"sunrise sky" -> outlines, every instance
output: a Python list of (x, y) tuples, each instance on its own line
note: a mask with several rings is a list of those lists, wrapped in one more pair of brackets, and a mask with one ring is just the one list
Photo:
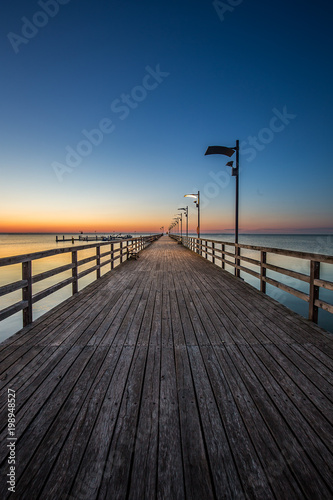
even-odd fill
[(331, 60), (333, 8), (329, 1), (319, 8), (314, 2), (297, 0), (276, 2), (233, 0), (223, 2), (200, 0), (138, 1), (110, 0), (3, 0), (0, 19), (1, 65), (0, 232), (65, 232), (158, 231), (162, 225), (167, 229), (178, 208), (190, 205), (190, 231), (196, 229), (196, 210), (192, 200), (186, 201), (184, 194), (200, 191), (202, 196), (201, 232), (233, 232), (235, 181), (225, 165), (229, 158), (221, 156), (203, 156), (209, 145), (234, 146), (237, 138), (240, 142), (240, 229), (244, 232), (333, 232), (333, 143), (332, 139), (333, 111), (332, 91), (333, 79)]

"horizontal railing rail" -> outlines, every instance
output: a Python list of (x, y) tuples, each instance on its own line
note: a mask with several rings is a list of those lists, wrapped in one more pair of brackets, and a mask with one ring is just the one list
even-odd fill
[[(33, 322), (33, 304), (47, 297), (68, 285), (72, 284), (72, 295), (78, 293), (78, 283), (80, 279), (96, 270), (96, 279), (101, 278), (101, 269), (109, 263), (112, 270), (117, 262), (122, 263), (129, 258), (128, 248), (130, 247), (139, 252), (163, 235), (157, 234), (155, 235), (109, 241), (64, 248), (59, 248), (27, 254), (0, 258), (0, 272), (1, 268), (18, 264), (22, 264), (22, 279), (2, 286), (0, 286), (0, 297), (22, 290), (22, 299), (0, 310), (0, 321), (5, 319), (20, 311), (23, 311), (23, 326), (27, 326)], [(37, 274), (32, 274), (32, 262), (48, 257), (56, 256), (63, 254), (71, 254), (71, 263), (53, 268)], [(50, 286), (41, 291), (34, 293), (33, 285), (51, 277), (53, 277), (67, 271), (71, 271), (71, 276)], [(96, 254), (79, 260), (78, 256), (80, 252), (96, 248)], [(79, 272), (80, 267), (91, 262), (95, 263), (94, 265)], [(111, 247), (106, 251), (100, 252), (105, 247)], [(107, 260), (100, 261), (104, 258), (109, 256)]]
[[(222, 270), (227, 265), (231, 266), (234, 270), (235, 276), (240, 278), (240, 272), (248, 273), (258, 279), (260, 283), (260, 291), (266, 294), (266, 284), (269, 284), (301, 299), (309, 304), (308, 319), (318, 324), (318, 310), (321, 309), (333, 314), (333, 304), (327, 302), (319, 298), (320, 288), (333, 291), (333, 281), (321, 279), (320, 274), (321, 268), (321, 264), (333, 264), (333, 256), (322, 254), (275, 248), (250, 245), (193, 237), (183, 237), (176, 235), (169, 235), (174, 239), (206, 259), (210, 259), (213, 264), (221, 263)], [(309, 274), (303, 273), (276, 265), (267, 262), (267, 257), (274, 254), (285, 257), (291, 257), (305, 260), (309, 262)], [(288, 276), (308, 284), (309, 288), (308, 293), (299, 290), (282, 282), (267, 276), (267, 270), (283, 275)], [(241, 253), (242, 250), (251, 250), (259, 253), (258, 258), (252, 258)], [(248, 263), (253, 266), (257, 266), (257, 271), (248, 267), (243, 263)], [(225, 247), (233, 247), (233, 252), (227, 251)]]

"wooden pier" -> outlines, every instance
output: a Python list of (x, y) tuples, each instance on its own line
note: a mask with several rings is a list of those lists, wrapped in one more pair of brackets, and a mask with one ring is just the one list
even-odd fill
[(0, 490), (2, 499), (10, 498), (6, 476), (9, 472), (7, 408), (8, 389), (15, 391), (15, 498), (53, 500), (136, 499), (140, 500), (281, 499), (333, 499), (333, 446), (332, 439), (333, 336), (168, 237), (164, 236), (142, 251), (139, 259), (126, 261), (1, 344), (0, 386), (1, 390)]

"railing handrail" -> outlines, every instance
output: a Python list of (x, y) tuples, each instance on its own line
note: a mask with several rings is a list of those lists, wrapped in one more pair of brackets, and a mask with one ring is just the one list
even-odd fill
[(108, 245), (128, 241), (146, 240), (161, 235), (155, 234), (157, 235), (145, 236), (139, 236), (134, 238), (122, 239), (116, 239), (103, 242), (90, 243), (85, 245), (77, 245), (64, 248), (58, 248), (31, 253), (25, 254), (19, 254), (19, 255), (0, 258), (0, 267), (6, 266), (39, 259), (60, 254), (72, 252), (74, 250), (79, 251), (106, 245)]
[[(26, 326), (33, 322), (32, 309), (33, 304), (43, 299), (64, 287), (71, 284), (73, 295), (78, 292), (78, 280), (83, 277), (95, 271), (97, 280), (101, 277), (100, 269), (110, 263), (112, 271), (117, 260), (121, 263), (129, 257), (128, 250), (129, 245), (135, 246), (138, 251), (143, 250), (148, 245), (163, 235), (161, 234), (147, 236), (139, 236), (132, 238), (126, 238), (110, 240), (106, 242), (97, 242), (86, 245), (72, 246), (70, 247), (53, 249), (37, 252), (2, 258), (0, 260), (0, 267), (22, 263), (22, 279), (18, 281), (9, 283), (0, 287), (0, 296), (4, 296), (16, 291), (22, 290), (22, 300), (0, 310), (0, 321), (5, 319), (22, 310), (23, 314), (23, 326)], [(35, 275), (32, 272), (32, 262), (39, 259), (67, 253), (71, 253), (72, 256), (71, 263), (57, 267), (51, 269)], [(56, 275), (70, 270), (73, 272), (71, 276), (41, 291), (34, 294), (32, 288), (34, 284)], [(84, 259), (78, 260), (78, 252), (91, 249), (96, 248), (96, 254)], [(77, 268), (91, 261), (95, 261), (93, 266), (79, 273)], [(99, 247), (109, 245), (111, 249), (101, 254)], [(101, 261), (101, 258), (110, 256), (108, 260)], [(120, 244), (118, 248), (114, 248), (117, 243)]]
[[(311, 252), (306, 252), (294, 250), (283, 249), (272, 247), (266, 247), (255, 245), (250, 245), (238, 243), (236, 244), (233, 242), (217, 240), (213, 240), (204, 238), (200, 238), (193, 236), (182, 236), (183, 239), (189, 238), (188, 239), (198, 240), (220, 244), (235, 247), (259, 251), (265, 251), (268, 253), (280, 254), (280, 255), (293, 257), (308, 260), (315, 260), (320, 262), (333, 264), (333, 256)], [(176, 238), (177, 240), (181, 238), (179, 235), (171, 235), (172, 238)]]
[[(207, 259), (211, 257), (213, 265), (216, 259), (222, 262), (222, 269), (225, 269), (225, 264), (234, 268), (236, 278), (240, 276), (240, 271), (244, 272), (253, 276), (260, 280), (260, 291), (266, 294), (266, 283), (272, 285), (309, 303), (309, 319), (314, 322), (318, 323), (318, 307), (332, 314), (333, 314), (333, 304), (324, 301), (319, 298), (319, 289), (322, 288), (333, 291), (333, 282), (331, 281), (320, 279), (320, 263), (333, 264), (333, 256), (329, 255), (267, 247), (214, 240), (189, 236), (169, 235), (174, 239), (183, 243), (192, 251)], [(291, 257), (309, 261), (310, 265), (309, 274), (300, 273), (291, 269), (287, 269), (271, 264), (267, 263), (267, 254), (275, 254), (287, 257)], [(283, 275), (290, 276), (309, 285), (309, 293), (305, 293), (299, 290), (265, 275), (267, 270), (273, 271)], [(260, 252), (260, 260), (241, 255), (241, 249), (248, 249)], [(240, 263), (243, 261), (259, 267), (259, 272), (249, 268)], [(230, 246), (234, 247), (234, 254), (225, 250), (225, 246)], [(234, 262), (226, 259), (226, 256), (233, 258)]]

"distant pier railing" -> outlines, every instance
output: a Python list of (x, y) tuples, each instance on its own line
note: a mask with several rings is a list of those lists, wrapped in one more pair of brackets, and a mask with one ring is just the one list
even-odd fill
[(57, 235), (56, 236), (56, 242), (67, 242), (72, 241), (70, 242), (79, 241), (83, 242), (86, 241), (117, 241), (120, 239), (128, 239), (133, 237), (129, 234), (128, 237), (119, 235), (119, 236), (110, 235), (106, 236), (96, 235), (81, 235), (71, 236), (67, 235), (62, 235), (61, 237)]
[[(232, 267), (236, 276), (240, 277), (240, 271), (250, 274), (259, 280), (260, 284), (260, 291), (266, 294), (266, 284), (269, 284), (280, 289), (309, 303), (309, 308), (308, 319), (318, 324), (318, 309), (322, 309), (333, 314), (333, 305), (319, 298), (320, 289), (324, 289), (333, 291), (333, 281), (321, 279), (321, 264), (333, 264), (333, 256), (274, 248), (240, 244), (194, 237), (181, 237), (177, 235), (169, 235), (174, 239), (196, 253), (209, 260), (214, 264), (220, 262), (223, 270), (226, 264)], [(287, 269), (267, 262), (269, 254), (272, 254), (306, 260), (309, 262), (309, 274), (298, 272), (292, 269)], [(267, 271), (272, 271), (279, 274), (291, 277), (308, 284), (309, 288), (308, 293), (303, 292), (282, 282), (267, 276)], [(259, 256), (257, 259), (246, 256), (241, 253), (242, 249), (252, 250), (258, 252)], [(247, 262), (259, 270), (251, 269), (245, 265)], [(234, 247), (234, 252), (227, 251), (225, 247)]]
[[(117, 240), (113, 240), (106, 242), (95, 243), (66, 248), (60, 248), (22, 255), (0, 258), (0, 267), (22, 264), (22, 279), (18, 281), (10, 283), (0, 287), (0, 297), (17, 291), (22, 290), (22, 300), (8, 306), (0, 311), (0, 321), (5, 319), (22, 310), (23, 312), (23, 326), (29, 325), (33, 320), (32, 306), (37, 302), (56, 292), (66, 286), (72, 284), (72, 295), (78, 292), (78, 283), (80, 279), (96, 270), (96, 279), (101, 278), (101, 268), (109, 264), (112, 270), (118, 260), (121, 263), (128, 259), (130, 253), (129, 249), (139, 252), (163, 235), (157, 234), (155, 235)], [(71, 262), (67, 264), (33, 275), (32, 270), (32, 263), (37, 260), (66, 253), (71, 254)], [(71, 270), (71, 277), (65, 279), (37, 293), (33, 294), (33, 285), (46, 279)], [(96, 249), (95, 255), (79, 260), (79, 253), (94, 248)], [(80, 272), (79, 267), (93, 261), (94, 265)], [(106, 260), (101, 260), (106, 257), (110, 257)]]

